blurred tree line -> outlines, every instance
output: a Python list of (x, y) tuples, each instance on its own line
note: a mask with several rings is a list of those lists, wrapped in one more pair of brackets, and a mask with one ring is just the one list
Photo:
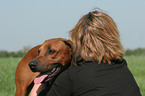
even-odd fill
[(129, 49), (125, 50), (125, 55), (145, 55), (145, 48), (138, 48), (136, 49), (131, 50)]
[[(25, 47), (21, 50), (14, 52), (9, 52), (4, 50), (0, 50), (0, 57), (23, 57), (30, 48), (30, 46), (27, 46)], [(136, 49), (129, 49), (125, 50), (125, 55), (129, 55), (127, 56), (133, 55), (137, 56), (138, 55), (145, 55), (145, 48), (138, 48)]]
[(30, 46), (25, 46), (23, 49), (15, 52), (9, 52), (5, 50), (0, 50), (0, 57), (23, 57), (30, 48)]

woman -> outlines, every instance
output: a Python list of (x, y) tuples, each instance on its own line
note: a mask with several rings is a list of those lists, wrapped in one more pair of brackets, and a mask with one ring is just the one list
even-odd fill
[[(73, 65), (73, 64), (66, 70), (59, 75), (55, 81), (51, 88), (47, 93), (47, 96), (141, 96), (138, 85), (137, 84), (134, 78), (128, 68), (125, 59), (123, 59), (123, 55), (124, 53), (123, 48), (120, 42), (119, 33), (115, 23), (112, 18), (105, 13), (104, 12), (94, 10), (94, 11), (90, 12), (82, 17), (76, 25), (70, 32), (70, 38), (74, 44), (75, 48), (75, 62), (77, 66)], [(31, 93), (32, 94), (34, 94), (41, 84), (35, 84)]]

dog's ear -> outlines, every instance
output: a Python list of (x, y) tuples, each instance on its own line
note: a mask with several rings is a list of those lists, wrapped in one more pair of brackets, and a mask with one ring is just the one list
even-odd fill
[(72, 41), (70, 40), (65, 40), (63, 41), (65, 44), (66, 45), (69, 47), (70, 47), (72, 53), (72, 57), (71, 64), (72, 64), (76, 65), (74, 61), (74, 46)]
[(64, 41), (65, 45), (69, 46), (71, 49), (73, 47), (73, 43), (69, 40), (64, 40), (63, 43)]
[(63, 41), (65, 44), (66, 45), (71, 48), (72, 53), (74, 53), (74, 46), (72, 41), (70, 40), (63, 40)]

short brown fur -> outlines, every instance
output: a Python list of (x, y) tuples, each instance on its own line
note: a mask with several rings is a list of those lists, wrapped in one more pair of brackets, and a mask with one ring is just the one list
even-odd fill
[[(34, 83), (33, 82), (34, 78), (39, 74), (41, 73), (39, 72), (37, 72), (35, 73), (31, 71), (29, 66), (27, 65), (33, 60), (39, 60), (39, 66), (44, 65), (48, 67), (48, 69), (51, 68), (52, 64), (56, 62), (58, 62), (62, 64), (63, 66), (63, 68), (65, 68), (69, 65), (71, 64), (73, 52), (73, 45), (71, 41), (66, 39), (60, 38), (53, 38), (55, 39), (50, 39), (45, 41), (42, 45), (39, 45), (29, 50), (19, 63), (16, 70), (15, 76), (16, 88), (16, 92), (15, 96), (28, 96), (28, 95), (30, 91), (33, 86)], [(50, 46), (50, 48), (55, 50), (58, 52), (50, 55), (46, 54), (48, 49), (48, 46)], [(38, 52), (39, 50), (40, 52), (40, 53)], [(56, 54), (58, 55), (55, 55)]]

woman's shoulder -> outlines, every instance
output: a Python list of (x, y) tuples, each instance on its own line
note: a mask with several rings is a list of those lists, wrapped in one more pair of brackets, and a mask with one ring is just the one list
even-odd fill
[(96, 70), (97, 70), (98, 66), (97, 68), (98, 64), (96, 62), (90, 61), (83, 61), (85, 62), (80, 62), (76, 64), (78, 65), (71, 64), (66, 71), (69, 75), (70, 77), (74, 77), (78, 76), (88, 73), (92, 74), (91, 73)]
[(125, 59), (123, 59), (119, 61), (117, 60), (112, 61), (112, 63), (111, 64), (105, 63), (99, 63), (91, 61), (87, 61), (79, 62), (77, 65), (71, 64), (67, 70), (69, 71), (67, 72), (73, 73), (87, 70), (89, 73), (89, 69), (91, 71), (95, 70), (94, 71), (104, 70), (109, 69), (122, 68), (122, 67), (127, 65), (127, 63)]
[(92, 78), (99, 76), (102, 74), (109, 74), (111, 72), (116, 72), (117, 69), (118, 71), (124, 69), (128, 68), (126, 66), (126, 62), (127, 61), (123, 60), (120, 62), (115, 62), (111, 64), (104, 64), (106, 63), (98, 64), (97, 62), (89, 61), (82, 62), (77, 64), (77, 66), (76, 66), (73, 64), (72, 64), (64, 71), (60, 74), (59, 78), (64, 78), (69, 80), (74, 81), (77, 79), (77, 80), (81, 78), (83, 79)]

